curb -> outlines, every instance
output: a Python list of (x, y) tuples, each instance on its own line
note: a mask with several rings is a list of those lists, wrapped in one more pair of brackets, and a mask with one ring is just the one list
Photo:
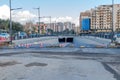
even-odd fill
[(119, 74), (112, 68), (107, 64), (108, 63), (103, 62), (102, 63), (105, 69), (113, 74), (114, 74), (114, 78), (117, 78), (115, 79), (120, 80), (120, 74)]

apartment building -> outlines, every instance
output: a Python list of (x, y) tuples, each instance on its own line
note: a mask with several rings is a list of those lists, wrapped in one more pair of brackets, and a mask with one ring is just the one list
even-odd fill
[(55, 23), (46, 23), (47, 25), (47, 29), (51, 29), (51, 30), (55, 31)]
[(112, 30), (112, 25), (113, 27), (112, 22), (112, 5), (103, 5), (96, 7), (92, 12), (91, 24), (91, 28), (94, 30), (98, 31), (99, 32), (104, 32)]
[(116, 31), (120, 32), (120, 8), (117, 12), (117, 20), (116, 27)]
[(80, 28), (78, 27), (74, 27), (74, 30), (77, 35), (80, 34)]
[(89, 30), (83, 30), (83, 26), (85, 29), (86, 26), (84, 25), (87, 25), (92, 26), (89, 24), (85, 23), (86, 21), (84, 20), (91, 19), (91, 11), (84, 11), (86, 12), (82, 12), (81, 11), (79, 20), (80, 28), (80, 32), (82, 33), (86, 32), (84, 33), (89, 32), (90, 28)]
[(50, 23), (52, 24), (48, 23), (47, 25), (47, 29), (50, 29), (54, 31), (55, 32), (61, 32), (67, 29), (72, 30), (74, 29), (75, 25), (74, 23), (70, 22), (58, 22), (54, 23)]
[[(26, 24), (24, 26), (24, 31), (25, 31), (30, 34), (34, 31), (35, 30), (33, 30), (35, 26), (34, 25), (32, 22), (26, 22)], [(37, 32), (36, 30), (35, 32)]]
[(38, 30), (38, 26), (39, 28), (40, 30), (40, 34), (46, 34), (47, 28), (47, 24), (43, 23), (45, 22), (40, 22), (40, 28), (39, 25), (38, 21), (35, 26), (36, 26), (37, 32)]
[(64, 22), (64, 30), (68, 29), (71, 30), (72, 30), (75, 25), (74, 23), (70, 22)]
[[(86, 12), (90, 14), (85, 15), (87, 14), (86, 13), (85, 11), (84, 13), (82, 12), (80, 16), (80, 21), (82, 21), (86, 15), (87, 17), (89, 16), (91, 20), (91, 26), (90, 27), (91, 31), (98, 32), (111, 32), (113, 28), (114, 31), (120, 31), (120, 4), (114, 4), (113, 6), (111, 5), (101, 5), (97, 7), (95, 7), (95, 8), (88, 11)], [(82, 25), (81, 23), (80, 26)], [(114, 6), (114, 10), (113, 8)]]

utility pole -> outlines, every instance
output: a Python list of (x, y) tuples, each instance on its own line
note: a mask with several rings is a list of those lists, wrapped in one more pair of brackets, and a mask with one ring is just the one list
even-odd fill
[(9, 0), (10, 13), (10, 31), (9, 29), (10, 33), (10, 44), (12, 44), (12, 23), (11, 10), (11, 0)]
[(12, 14), (11, 14), (13, 10), (16, 10), (21, 9), (23, 8), (18, 8), (12, 9), (11, 6), (11, 0), (9, 0), (10, 13), (10, 31), (9, 29), (10, 35), (10, 44), (12, 44)]
[(38, 8), (38, 10), (39, 22), (38, 32), (40, 35), (41, 31), (40, 30), (41, 28), (40, 23), (41, 25), (40, 20), (40, 8)]
[(40, 24), (41, 26), (40, 19), (40, 7), (36, 8), (33, 8), (38, 10), (38, 33), (40, 34), (41, 33), (40, 28), (41, 28)]
[(60, 17), (56, 18), (55, 23), (56, 26), (55, 26), (57, 34), (58, 37), (58, 26), (57, 21), (59, 18)]
[[(97, 32), (96, 27), (96, 22), (97, 20), (96, 17), (97, 19), (96, 15), (97, 17), (96, 13), (97, 9), (96, 8), (98, 7), (95, 7), (95, 35), (96, 35), (96, 30)], [(95, 37), (96, 37), (96, 36), (95, 36)]]
[(113, 43), (114, 42), (113, 37), (114, 39), (114, 33), (115, 29), (114, 22), (114, 0), (112, 0), (112, 37), (111, 42)]
[[(51, 16), (45, 16), (47, 19), (47, 17), (50, 18), (50, 29), (51, 27)], [(54, 27), (53, 30), (54, 32)]]

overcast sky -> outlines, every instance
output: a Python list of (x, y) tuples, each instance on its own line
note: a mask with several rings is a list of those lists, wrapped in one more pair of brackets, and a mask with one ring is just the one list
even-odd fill
[[(37, 10), (35, 10), (32, 8), (40, 7), (41, 11), (40, 9), (41, 16), (51, 16), (53, 22), (57, 20), (58, 21), (72, 21), (76, 23), (77, 25), (78, 23), (78, 19), (80, 12), (87, 10), (88, 10), (95, 7), (96, 6), (106, 4), (112, 4), (112, 0), (11, 0), (12, 2), (12, 8), (16, 8), (21, 7), (24, 9), (20, 10), (19, 10), (12, 12), (12, 16), (15, 21), (20, 21), (25, 22), (23, 21), (30, 20), (35, 21), (35, 17), (37, 17)], [(9, 17), (9, 0), (0, 0), (0, 18), (5, 19)], [(120, 4), (120, 0), (115, 0), (113, 1), (117, 4)], [(49, 21), (49, 19), (44, 19), (45, 22)]]

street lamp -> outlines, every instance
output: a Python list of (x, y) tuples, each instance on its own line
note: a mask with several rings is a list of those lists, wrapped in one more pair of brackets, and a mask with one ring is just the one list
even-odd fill
[(40, 35), (40, 23), (41, 25), (40, 20), (40, 7), (36, 8), (33, 8), (38, 10), (38, 25), (39, 23), (38, 28), (38, 32)]
[(97, 30), (96, 25), (97, 27), (97, 19), (96, 19), (97, 17), (96, 13), (97, 15), (97, 7), (95, 7), (95, 37), (96, 39), (96, 34)]
[(114, 42), (113, 37), (114, 39), (114, 33), (115, 29), (114, 22), (114, 0), (112, 0), (112, 37), (111, 42), (113, 43)]
[(16, 10), (21, 9), (23, 8), (19, 8), (11, 9), (11, 0), (9, 0), (10, 13), (10, 31), (9, 29), (10, 33), (10, 42), (12, 45), (12, 14), (11, 14), (13, 10)]
[(10, 42), (12, 45), (12, 23), (11, 10), (11, 0), (9, 0), (10, 12)]
[(60, 17), (56, 18), (55, 23), (55, 27), (57, 34), (58, 37), (58, 31), (59, 33), (58, 28), (57, 21), (59, 18)]

